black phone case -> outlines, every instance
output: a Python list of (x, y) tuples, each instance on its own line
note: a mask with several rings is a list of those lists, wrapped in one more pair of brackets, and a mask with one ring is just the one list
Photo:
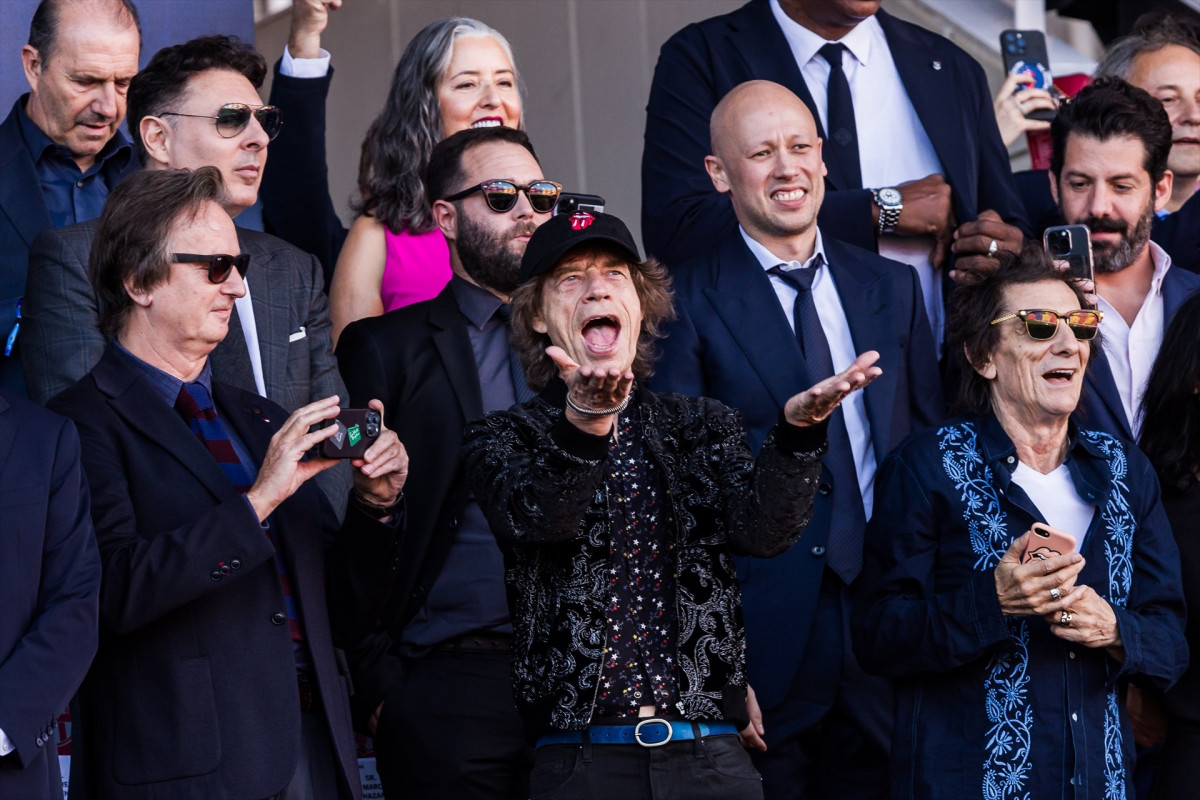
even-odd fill
[(381, 418), (379, 412), (372, 409), (342, 409), (335, 420), (329, 423), (339, 427), (338, 433), (320, 443), (320, 452), (323, 457), (340, 459), (361, 458), (378, 437), (381, 430)]
[[(1052, 74), (1050, 70), (1045, 37), (1040, 31), (1007, 29), (1000, 34), (1000, 45), (1006, 74), (1029, 73), (1035, 80), (1028, 86), (1053, 91)], [(1051, 122), (1057, 114), (1055, 110), (1038, 110), (1025, 114), (1027, 118)]]

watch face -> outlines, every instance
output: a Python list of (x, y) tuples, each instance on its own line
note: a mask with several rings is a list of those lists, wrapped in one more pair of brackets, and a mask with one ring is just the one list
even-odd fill
[(899, 205), (902, 201), (902, 195), (896, 188), (884, 188), (879, 190), (878, 195), (881, 204), (886, 205)]

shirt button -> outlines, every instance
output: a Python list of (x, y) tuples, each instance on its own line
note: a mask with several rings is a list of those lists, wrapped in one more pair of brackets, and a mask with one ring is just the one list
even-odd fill
[(84, 184), (84, 180), (80, 180), (76, 182), (77, 189), (78, 188), (83, 188)]
[(821, 483), (818, 488), (818, 493), (822, 496), (827, 496), (831, 494), (832, 489), (830, 485), (826, 483)]
[(1010, 464), (1014, 463), (1015, 459), (1014, 456), (1009, 455), (1006, 460), (1007, 463)]
[(1070, 652), (1069, 653), (1069, 658), (1072, 660), (1076, 659), (1076, 655), (1074, 651)]
[(1072, 713), (1071, 717), (1073, 722), (1074, 721), (1078, 721), (1078, 718), (1077, 713)]
[(815, 546), (810, 549), (813, 556), (819, 557), (825, 554), (825, 547), (820, 545)]

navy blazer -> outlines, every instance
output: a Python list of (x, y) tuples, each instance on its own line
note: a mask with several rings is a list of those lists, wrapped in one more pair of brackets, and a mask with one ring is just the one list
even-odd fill
[[(16, 301), (24, 294), (29, 251), (35, 236), (42, 231), (52, 227), (50, 213), (45, 203), (33, 160), (19, 128), (18, 111), (16, 105), (0, 126), (0, 343), (6, 339), (16, 320)], [(25, 395), (25, 385), (20, 362), (20, 338), (11, 356), (5, 358), (0, 349), (0, 386)], [(137, 158), (130, 158), (120, 177), (124, 177), (138, 169)]]
[[(1128, 440), (1133, 440), (1131, 423), (1127, 418), (1106, 356), (1102, 347), (1096, 347), (1085, 377), (1084, 386), (1077, 413), (1079, 426), (1110, 433)], [(1177, 310), (1188, 297), (1200, 289), (1200, 275), (1172, 266), (1163, 278), (1162, 287), (1164, 310), (1164, 332), (1170, 324)]]
[[(814, 104), (790, 48), (766, 0), (753, 0), (735, 11), (685, 27), (663, 45), (649, 96), (642, 168), (643, 238), (646, 250), (672, 267), (706, 252), (737, 228), (731, 203), (715, 190), (702, 162), (710, 152), (709, 118), (718, 101), (732, 88), (750, 79), (767, 79), (788, 87), (812, 108)], [(954, 213), (959, 223), (975, 219), (982, 210), (993, 209), (1009, 222), (1027, 231), (1024, 210), (1012, 178), (1007, 151), (1000, 138), (985, 74), (977, 62), (948, 39), (879, 11), (877, 16), (908, 95), (941, 163), (942, 173), (953, 190)], [(834, 164), (829, 164), (825, 198), (818, 221), (828, 236), (871, 249), (876, 248), (869, 190), (846, 182)], [(818, 135), (826, 138), (817, 113)]]
[(0, 727), (17, 749), (0, 760), (0, 797), (36, 800), (62, 800), (62, 788), (57, 751), (58, 733), (57, 717), (82, 681), (96, 650), (101, 567), (91, 522), (88, 491), (80, 460), (80, 440), (71, 422), (0, 389), (0, 524), (5, 532), (0, 539), (0, 683)]
[[(72, 760), (97, 798), (263, 798), (281, 790), (295, 773), (301, 739), (294, 653), (272, 539), (278, 543), (303, 624), (324, 719), (328, 721), (342, 800), (362, 796), (348, 705), (348, 683), (334, 651), (326, 602), (326, 550), (332, 547), (337, 530), (332, 511), (310, 481), (277, 508), (269, 519), (270, 537), (209, 452), (140, 373), (110, 346), (89, 374), (50, 402), (49, 407), (72, 418), (79, 429), (99, 549), (104, 562), (98, 654), (79, 695), (85, 727)], [(283, 409), (266, 399), (214, 380), (213, 394), (223, 422), (239, 436), (256, 463), (261, 464), (272, 436), (288, 417)], [(381, 525), (350, 509), (340, 537), (387, 537)]]
[[(770, 280), (738, 232), (707, 256), (690, 262), (674, 273), (678, 319), (670, 325), (651, 388), (714, 398), (740, 411), (752, 449), (757, 451), (788, 398), (818, 382), (808, 373), (799, 347)], [(943, 407), (935, 353), (917, 276), (912, 268), (826, 237), (825, 250), (857, 351), (878, 350), (883, 374), (863, 391), (877, 463), (910, 432), (940, 420)], [(825, 468), (810, 524), (798, 545), (774, 560), (738, 559), (749, 649), (749, 678), (764, 709), (783, 701), (804, 657), (824, 569), (834, 491), (859, 491), (859, 486), (839, 487)]]

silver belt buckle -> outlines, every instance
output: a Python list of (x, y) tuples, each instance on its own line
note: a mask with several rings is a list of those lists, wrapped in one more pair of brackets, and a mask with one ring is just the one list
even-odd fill
[[(663, 719), (650, 717), (640, 721), (635, 725), (634, 736), (638, 744), (644, 747), (656, 747), (664, 745), (670, 742), (673, 736), (673, 729), (670, 723)], [(666, 729), (666, 737), (662, 741), (656, 742), (643, 742), (641, 736), (641, 730), (643, 726), (651, 723), (657, 723), (663, 725)]]

